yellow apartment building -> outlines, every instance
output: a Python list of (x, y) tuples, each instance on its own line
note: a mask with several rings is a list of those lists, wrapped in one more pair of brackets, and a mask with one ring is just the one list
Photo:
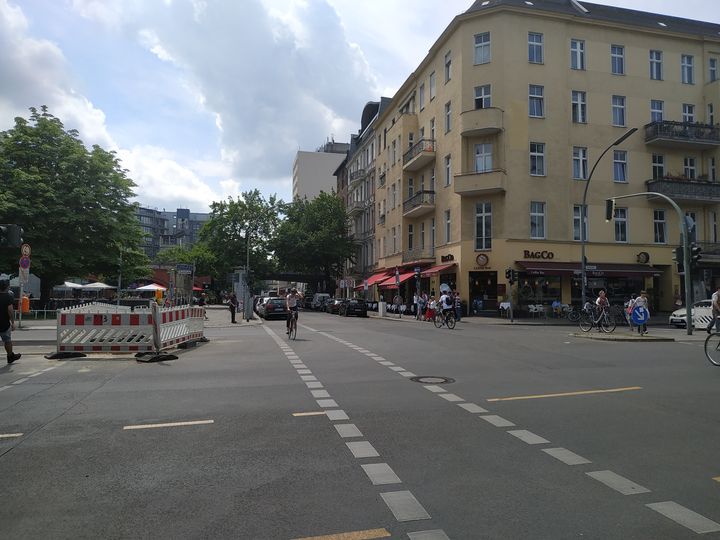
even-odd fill
[[(442, 284), (459, 291), (468, 312), (494, 311), (511, 295), (517, 304), (580, 303), (582, 195), (595, 164), (587, 196), (586, 248), (589, 297), (604, 287), (614, 304), (646, 288), (656, 309), (671, 310), (684, 290), (673, 255), (680, 239), (680, 219), (664, 200), (646, 195), (617, 201), (614, 222), (605, 222), (605, 198), (651, 191), (671, 196), (692, 220), (692, 236), (703, 248), (701, 265), (691, 273), (696, 300), (720, 282), (720, 245), (718, 241), (720, 130), (715, 115), (720, 103), (720, 25), (568, 0), (478, 0), (464, 13), (455, 17), (375, 121), (375, 250), (378, 271), (370, 278), (389, 299), (400, 280), (400, 294), (410, 300), (416, 288), (414, 269), (421, 271), (420, 289), (438, 294)], [(519, 272), (519, 283), (510, 288), (504, 275), (507, 268)], [(619, 145), (611, 145), (632, 128), (639, 129)]]

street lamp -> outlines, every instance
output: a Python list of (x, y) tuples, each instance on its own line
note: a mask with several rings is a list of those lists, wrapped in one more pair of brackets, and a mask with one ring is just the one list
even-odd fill
[(638, 128), (632, 128), (625, 133), (606, 148), (600, 155), (595, 162), (587, 179), (585, 185), (581, 207), (581, 219), (580, 230), (581, 240), (581, 269), (582, 291), (582, 305), (584, 308), (586, 301), (586, 258), (585, 254), (587, 239), (587, 212), (586, 203), (588, 190), (592, 176), (601, 159), (610, 149), (620, 144), (637, 131)]

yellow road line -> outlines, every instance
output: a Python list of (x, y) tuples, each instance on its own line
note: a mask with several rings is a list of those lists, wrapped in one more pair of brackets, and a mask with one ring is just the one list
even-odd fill
[(318, 411), (314, 412), (309, 412), (293, 413), (292, 415), (295, 417), (314, 416), (325, 415), (327, 414), (323, 411)]
[(15, 438), (23, 436), (23, 433), (9, 433), (7, 434), (0, 434), (0, 439), (9, 438)]
[(168, 427), (189, 426), (194, 425), (213, 424), (215, 420), (201, 420), (199, 421), (191, 421), (181, 422), (167, 423), (155, 424), (133, 425), (124, 426), (122, 430), (129, 430), (146, 429)]
[(390, 537), (391, 535), (386, 529), (382, 528), (383, 529), (377, 529), (351, 532), (320, 536), (298, 538), (293, 540), (370, 540)]
[(636, 386), (634, 387), (616, 388), (612, 389), (594, 390), (581, 391), (562, 393), (538, 395), (522, 396), (499, 398), (492, 398), (486, 400), (489, 402), (521, 400), (546, 398), (574, 396), (605, 393), (612, 393), (636, 390), (641, 390), (643, 387)]

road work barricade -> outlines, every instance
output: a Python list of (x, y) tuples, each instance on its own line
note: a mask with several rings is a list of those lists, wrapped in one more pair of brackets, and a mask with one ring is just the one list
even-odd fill
[(161, 353), (166, 349), (206, 340), (203, 335), (204, 327), (204, 319), (202, 308), (183, 306), (171, 308), (159, 308), (154, 302), (148, 308), (134, 308), (97, 303), (90, 303), (58, 311), (57, 321), (57, 352), (46, 357), (51, 359), (77, 357), (83, 357), (90, 353), (106, 353), (123, 354), (134, 353), (139, 358), (151, 356), (155, 359), (170, 359), (171, 355)]

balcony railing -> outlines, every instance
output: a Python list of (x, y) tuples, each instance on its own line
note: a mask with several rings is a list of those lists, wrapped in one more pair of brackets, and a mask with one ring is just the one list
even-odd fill
[(361, 181), (365, 179), (367, 173), (366, 169), (358, 169), (358, 170), (351, 172), (349, 176), (349, 187), (352, 187)]
[(402, 257), (403, 263), (416, 261), (427, 260), (435, 261), (435, 251), (434, 247), (426, 247), (424, 248), (417, 248), (410, 250), (404, 251)]
[(351, 215), (355, 215), (361, 213), (365, 210), (366, 207), (364, 202), (360, 201), (353, 201), (348, 207), (348, 214)]
[(665, 121), (649, 123), (645, 127), (645, 143), (660, 146), (702, 149), (708, 149), (720, 146), (720, 126), (700, 123)]
[(433, 211), (435, 207), (435, 191), (421, 190), (416, 193), (403, 203), (403, 217), (416, 217)]
[(435, 160), (435, 139), (421, 139), (411, 147), (403, 156), (403, 170), (413, 171), (418, 170)]
[(666, 177), (661, 179), (646, 181), (648, 191), (657, 192), (675, 199), (710, 204), (716, 204), (720, 199), (720, 183), (703, 180), (692, 180)]

